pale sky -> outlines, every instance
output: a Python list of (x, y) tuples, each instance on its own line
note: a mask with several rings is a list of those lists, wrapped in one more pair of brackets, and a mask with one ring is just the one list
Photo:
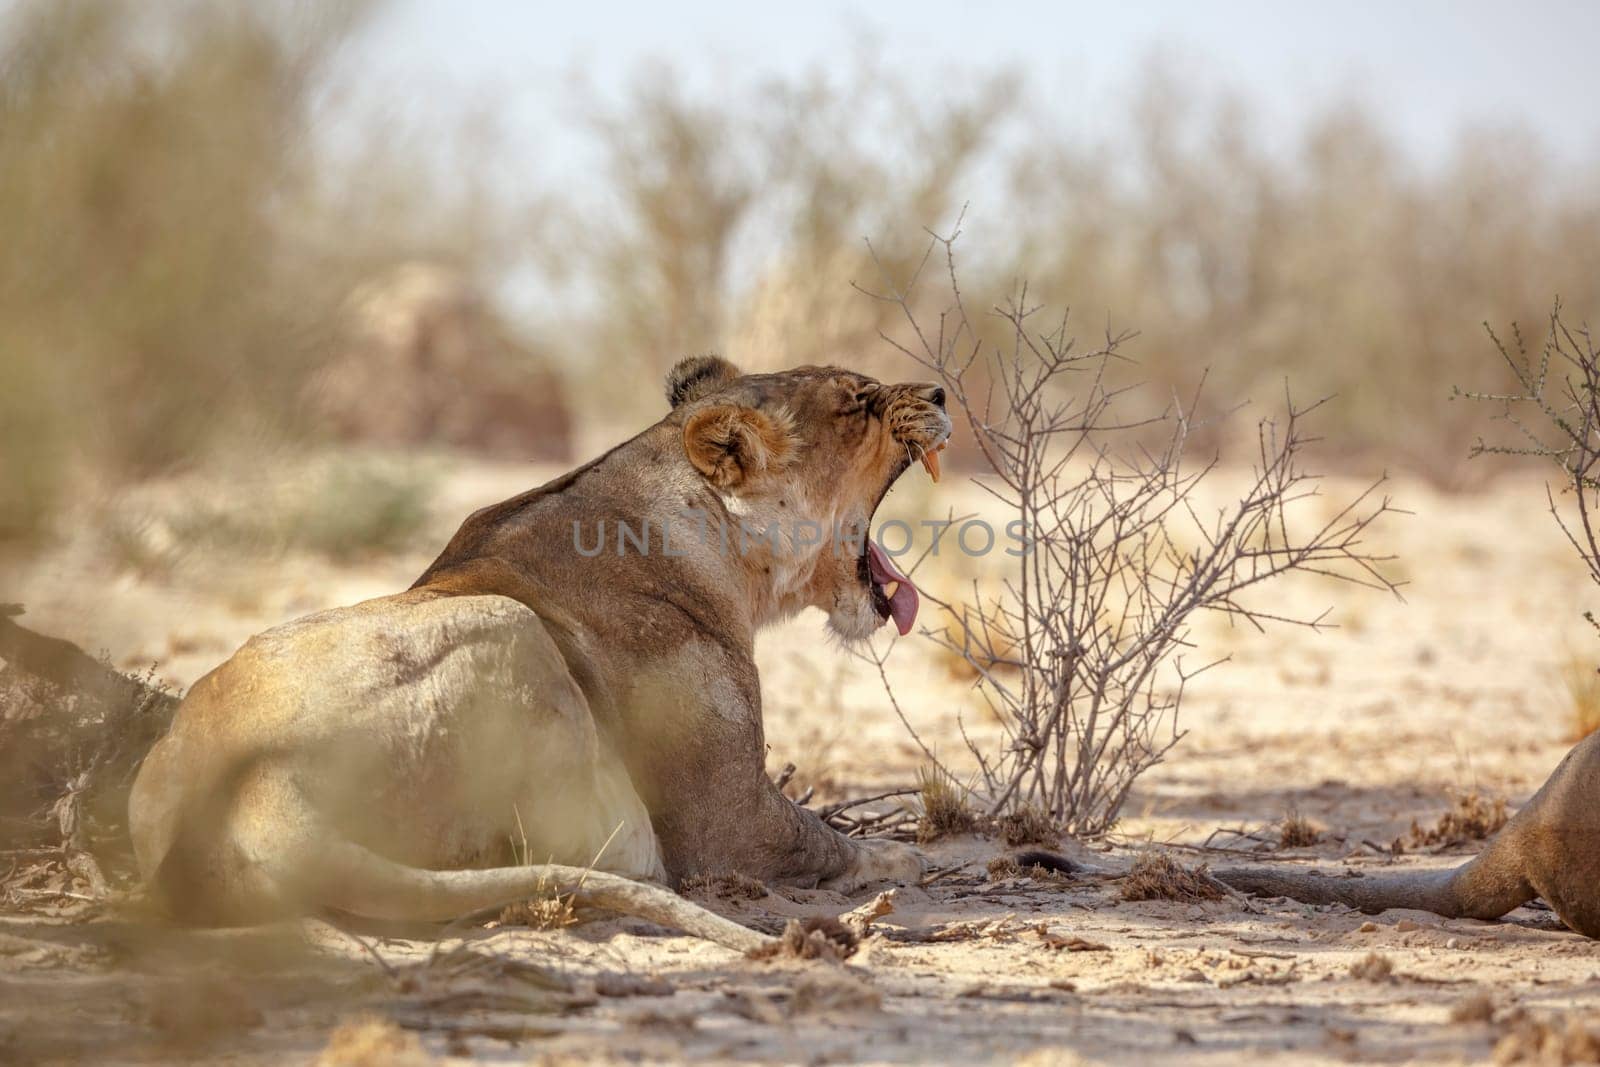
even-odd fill
[(1212, 86), (1242, 92), (1270, 132), (1292, 131), (1305, 113), (1344, 99), (1365, 103), (1424, 162), (1447, 151), (1463, 123), (1527, 122), (1563, 157), (1592, 160), (1600, 146), (1600, 89), (1593, 71), (1600, 40), (1600, 3), (1577, 0), (1300, 3), (1232, 2), (1066, 3), (969, 3), (952, 0), (835, 4), (538, 2), (534, 0), (398, 0), (349, 58), (357, 78), (399, 109), (440, 114), (465, 106), (493, 115), (512, 144), (560, 155), (561, 83), (571, 71), (583, 69), (603, 91), (621, 87), (649, 59), (666, 59), (705, 86), (724, 87), (768, 75), (842, 66), (864, 30), (876, 40), (882, 63), (914, 85), (947, 86), (964, 74), (1021, 69), (1067, 127), (1095, 131), (1148, 56), (1159, 50)]

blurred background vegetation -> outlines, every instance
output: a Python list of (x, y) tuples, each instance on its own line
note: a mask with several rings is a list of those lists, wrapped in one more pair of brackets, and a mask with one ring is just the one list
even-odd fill
[[(1011, 74), (948, 80), (933, 94), (874, 61), (869, 41), (839, 68), (701, 91), (672, 66), (652, 66), (620, 97), (574, 79), (561, 112), (595, 160), (581, 183), (522, 175), (470, 115), (442, 144), (400, 123), (351, 85), (335, 59), (367, 32), (382, 5), (22, 0), (0, 19), (0, 538), (13, 548), (45, 540), (65, 504), (161, 475), (235, 466), (336, 441), (359, 448), (463, 448), (515, 460), (563, 460), (658, 416), (660, 374), (680, 355), (716, 349), (755, 369), (827, 360), (901, 378), (913, 372), (877, 335), (896, 326), (893, 309), (854, 290), (881, 281), (861, 239), (871, 236), (891, 277), (906, 278), (931, 229), (945, 229), (968, 202), (965, 284), (974, 303), (997, 302), (1024, 276), (1043, 300), (1071, 304), (1085, 334), (1133, 327), (1142, 370), (1162, 385), (1191, 387), (1207, 369), (1214, 402), (1340, 393), (1321, 425), (1336, 462), (1412, 470), (1447, 486), (1482, 475), (1463, 463), (1484, 412), (1447, 401), (1452, 384), (1493, 389), (1498, 372), (1480, 324), (1519, 321), (1535, 341), (1557, 293), (1575, 323), (1600, 309), (1600, 186), (1589, 167), (1563, 165), (1525, 128), (1463, 130), (1449, 159), (1418, 162), (1372, 113), (1337, 106), (1305, 123), (1289, 152), (1270, 149), (1246, 103), (1152, 60), (1104, 136), (1062, 130), (1038, 90)], [(371, 495), (383, 523), (410, 514), (389, 467)], [(362, 496), (340, 473), (343, 500)]]

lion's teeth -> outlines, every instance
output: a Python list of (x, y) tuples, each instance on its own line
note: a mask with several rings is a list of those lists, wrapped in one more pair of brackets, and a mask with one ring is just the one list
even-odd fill
[(898, 591), (900, 583), (897, 581), (892, 581), (883, 586), (883, 591), (886, 598), (892, 600), (895, 595)]

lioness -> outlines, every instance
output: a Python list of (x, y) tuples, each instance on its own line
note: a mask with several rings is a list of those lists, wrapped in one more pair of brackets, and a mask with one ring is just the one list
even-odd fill
[(746, 948), (759, 937), (634, 878), (675, 882), (692, 873), (737, 872), (768, 882), (853, 889), (869, 882), (917, 878), (922, 858), (908, 845), (850, 840), (784, 797), (765, 775), (761, 695), (752, 646), (758, 628), (814, 605), (842, 639), (864, 639), (890, 617), (906, 633), (919, 606), (915, 587), (867, 536), (872, 514), (892, 483), (919, 458), (933, 477), (951, 426), (937, 385), (884, 383), (835, 367), (746, 376), (720, 357), (684, 359), (667, 377), (670, 414), (644, 432), (551, 483), (471, 515), (410, 591), (303, 618), (258, 635), (192, 688), (134, 782), (129, 819), (139, 868), (153, 896), (180, 918), (215, 924), (247, 923), (326, 908), (373, 918), (443, 920), (554, 888)]

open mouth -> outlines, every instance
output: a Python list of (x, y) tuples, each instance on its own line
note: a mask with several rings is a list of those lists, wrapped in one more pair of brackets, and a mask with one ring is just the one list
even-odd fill
[[(905, 637), (913, 627), (920, 605), (920, 596), (915, 585), (871, 536), (869, 516), (866, 546), (858, 562), (858, 571), (864, 583), (869, 586), (873, 607), (881, 619), (893, 619), (899, 634)], [(948, 445), (947, 435), (934, 444), (920, 450), (919, 458), (933, 481), (937, 483), (941, 474), (938, 456)], [(910, 465), (909, 461), (889, 479), (873, 508), (874, 512), (890, 488)]]

